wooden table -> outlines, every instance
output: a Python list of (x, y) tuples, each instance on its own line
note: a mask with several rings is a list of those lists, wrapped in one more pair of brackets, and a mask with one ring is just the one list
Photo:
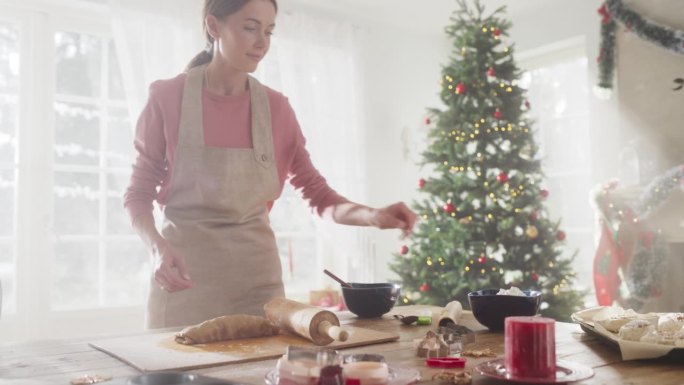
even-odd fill
[[(123, 378), (139, 374), (137, 370), (110, 356), (89, 346), (87, 339), (76, 341), (47, 341), (0, 345), (0, 384), (32, 385), (37, 384), (69, 384), (70, 380), (88, 374)], [(583, 332), (578, 325), (567, 323), (556, 323), (557, 358), (593, 367), (595, 376), (575, 384), (612, 384), (651, 385), (684, 384), (684, 362), (665, 362), (656, 360), (622, 361), (619, 352)], [(347, 313), (339, 313), (343, 323), (371, 329), (399, 333), (399, 341), (346, 349), (343, 353), (371, 353), (382, 354), (390, 364), (413, 367), (420, 371), (423, 381), (429, 381), (440, 369), (426, 368), (423, 359), (415, 356), (414, 339), (422, 338), (431, 326), (404, 326), (390, 316), (394, 314), (417, 314), (420, 310), (430, 309), (436, 315), (440, 308), (420, 306), (396, 307), (393, 312), (380, 319), (364, 320)], [(213, 377), (251, 384), (264, 384), (264, 375), (275, 367), (275, 359), (256, 362), (221, 366), (195, 370), (191, 372)], [(501, 359), (503, 355), (503, 333), (494, 333), (482, 330), (476, 333), (476, 344), (491, 348)], [(507, 382), (492, 379), (473, 373), (473, 384), (503, 384)], [(494, 358), (468, 358), (467, 370), (472, 370), (477, 364)], [(470, 313), (466, 311), (464, 324), (473, 328), (477, 326)]]

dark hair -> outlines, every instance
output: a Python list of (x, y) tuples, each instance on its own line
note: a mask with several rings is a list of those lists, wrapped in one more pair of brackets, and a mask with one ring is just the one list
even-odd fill
[[(232, 14), (237, 12), (246, 4), (251, 0), (205, 0), (202, 15), (202, 22), (203, 28), (207, 42), (206, 48), (194, 57), (185, 69), (188, 70), (194, 67), (210, 62), (213, 57), (213, 47), (214, 39), (209, 33), (206, 28), (205, 20), (208, 15), (213, 15), (216, 19), (220, 20)], [(278, 9), (277, 0), (270, 0), (276, 10)]]

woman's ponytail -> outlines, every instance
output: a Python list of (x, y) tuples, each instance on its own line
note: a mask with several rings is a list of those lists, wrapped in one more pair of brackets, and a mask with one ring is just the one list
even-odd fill
[(203, 50), (199, 53), (190, 61), (185, 70), (186, 72), (195, 67), (203, 65), (210, 62), (213, 58), (213, 48), (208, 48), (210, 49)]

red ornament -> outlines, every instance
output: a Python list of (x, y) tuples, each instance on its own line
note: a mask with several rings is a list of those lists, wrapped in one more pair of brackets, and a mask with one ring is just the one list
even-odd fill
[(485, 257), (480, 257), (479, 256), (478, 261), (480, 264), (484, 264), (486, 261)]
[(457, 85), (455, 90), (456, 94), (465, 94), (467, 91), (467, 87), (464, 83), (460, 82)]
[(501, 30), (498, 28), (496, 28), (493, 33), (494, 36), (499, 37), (501, 34)]
[(549, 195), (549, 194), (548, 190), (544, 189), (542, 189), (541, 191), (540, 189), (540, 194), (543, 198), (547, 198)]
[(408, 254), (409, 250), (408, 246), (404, 245), (402, 245), (400, 249), (400, 253), (403, 255), (404, 255)]
[(509, 180), (509, 176), (504, 172), (500, 172), (502, 173), (498, 174), (497, 179), (500, 183), (505, 183)]
[(455, 212), (455, 206), (450, 202), (449, 202), (445, 204), (443, 208), (446, 213), (450, 214), (454, 212)]
[(602, 17), (602, 23), (605, 24), (609, 23), (611, 20), (611, 16), (607, 6), (604, 4), (597, 10), (598, 12)]
[(418, 185), (420, 189), (421, 187), (421, 189), (425, 186), (426, 182), (425, 179), (421, 178), (420, 180), (419, 178)]
[(530, 213), (529, 218), (532, 221), (536, 221), (538, 218), (538, 213), (535, 211), (534, 211)]
[(419, 289), (421, 292), (425, 292), (429, 291), (430, 288), (429, 285), (428, 285), (424, 283), (424, 284), (421, 285)]
[(566, 236), (566, 233), (563, 231), (558, 231), (556, 235), (556, 238), (561, 241), (565, 240)]
[(539, 277), (537, 273), (533, 272), (532, 274), (531, 272), (531, 279), (536, 282), (537, 280), (538, 282)]
[(497, 108), (494, 112), (493, 114), (494, 118), (499, 119), (501, 119), (502, 115), (501, 111)]
[(531, 105), (529, 101), (527, 99), (524, 103), (525, 107), (529, 110), (531, 107)]
[(425, 125), (427, 125), (431, 124), (431, 119), (429, 117), (425, 117), (424, 121)]
[(487, 76), (491, 77), (495, 77), (496, 76), (496, 72), (494, 68), (493, 67), (489, 67), (488, 71), (487, 72)]

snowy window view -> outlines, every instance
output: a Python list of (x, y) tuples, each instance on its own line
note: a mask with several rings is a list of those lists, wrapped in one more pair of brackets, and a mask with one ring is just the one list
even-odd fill
[(142, 304), (147, 262), (147, 255), (141, 243), (133, 233), (122, 206), (122, 195), (127, 184), (132, 154), (132, 124), (126, 109), (121, 76), (113, 44), (109, 39), (75, 32), (59, 31), (54, 35), (55, 63), (54, 131), (53, 155), (52, 224), (54, 239), (50, 303), (53, 310), (118, 306)]

